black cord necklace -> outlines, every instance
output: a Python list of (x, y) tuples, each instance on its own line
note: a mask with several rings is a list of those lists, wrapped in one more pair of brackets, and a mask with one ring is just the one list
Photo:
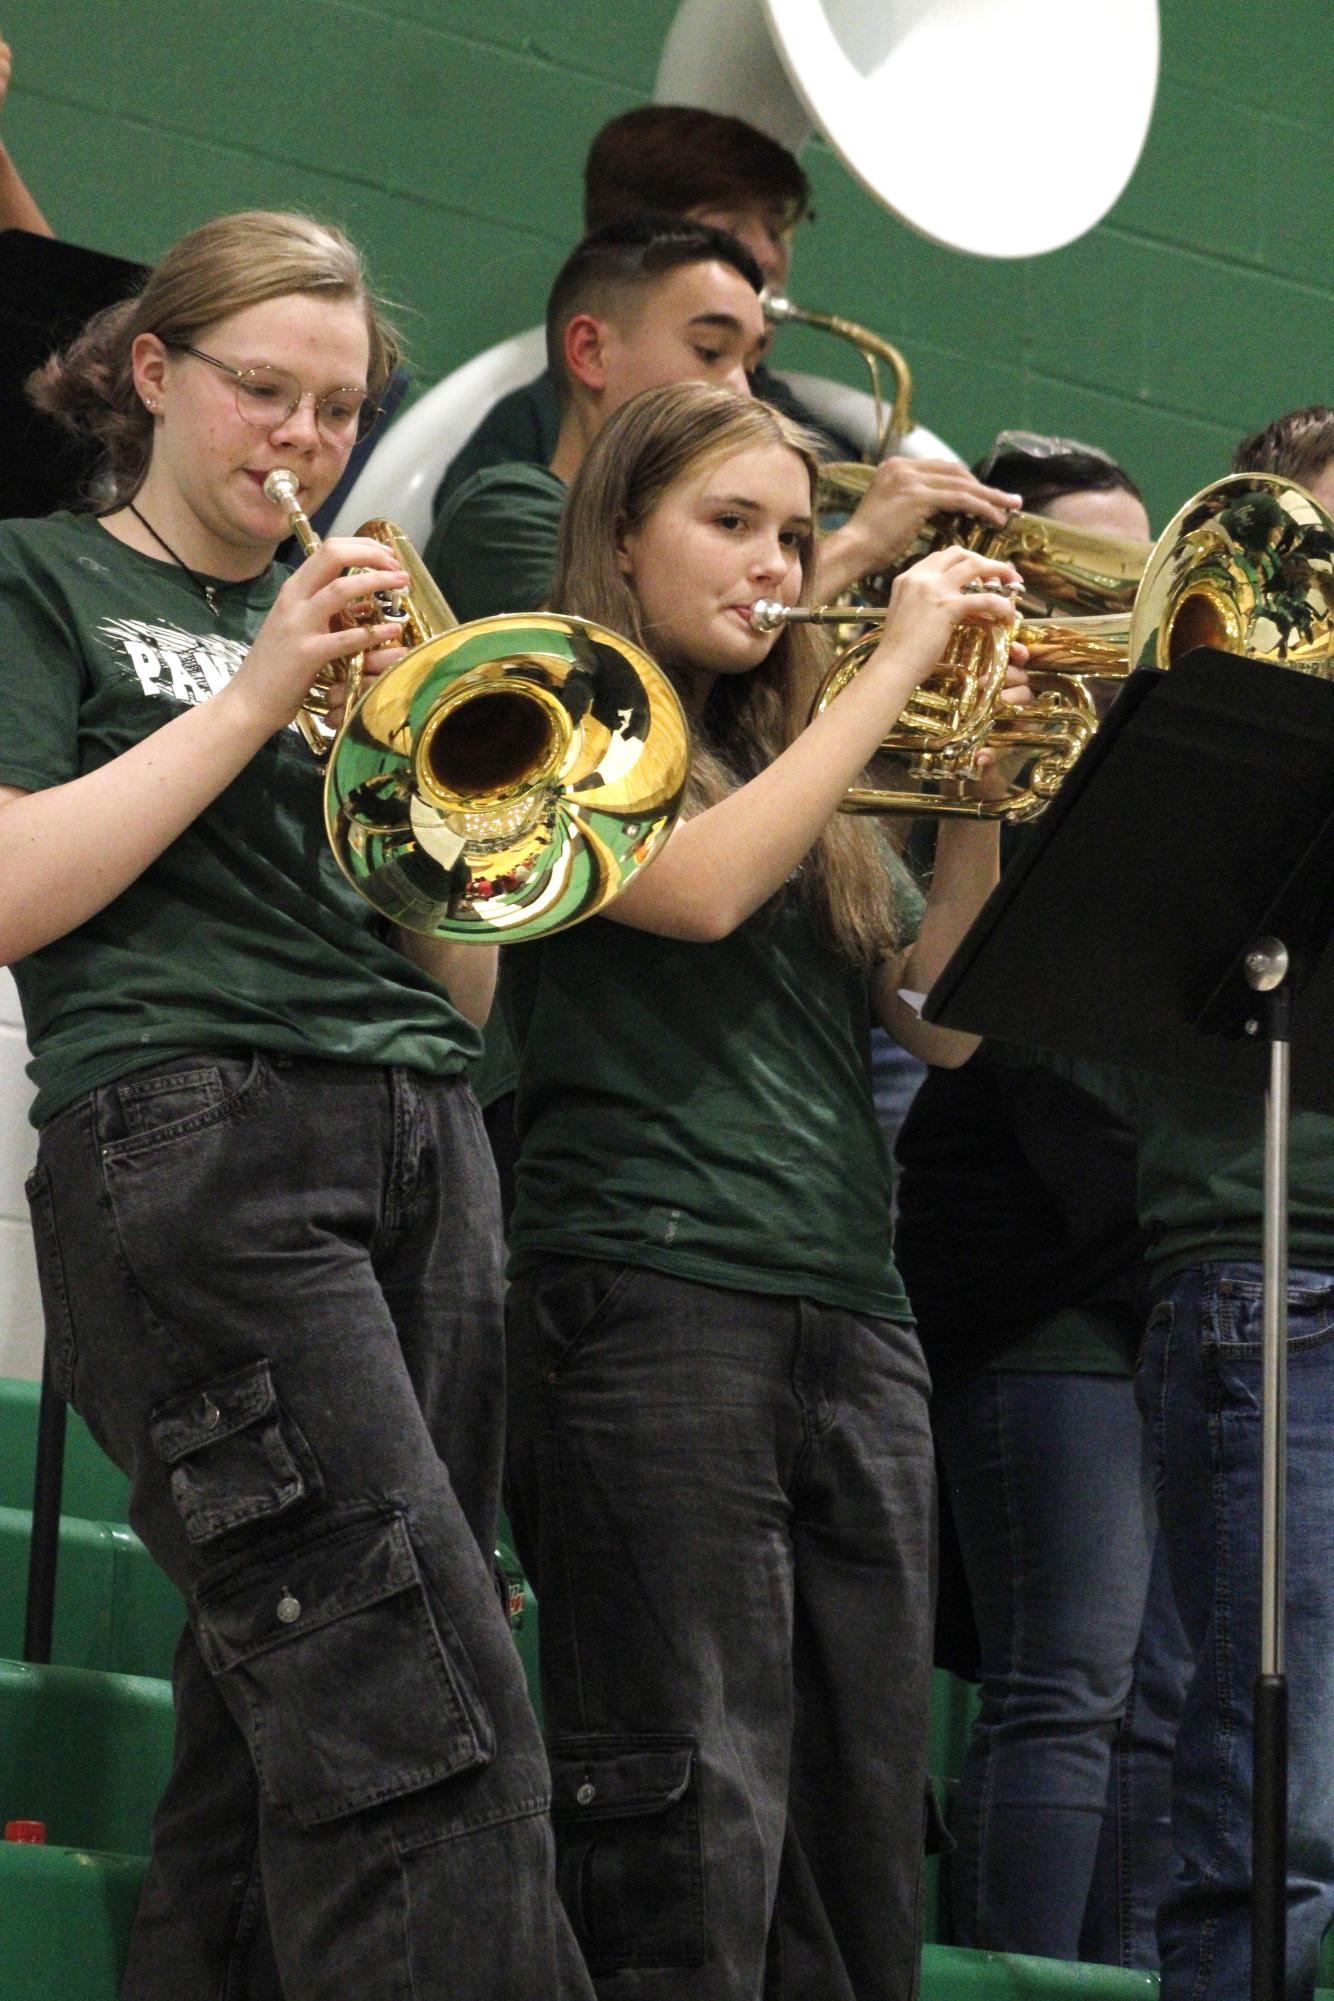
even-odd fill
[[(210, 582), (184, 562), (179, 554), (153, 526), (131, 500), (124, 504), (145, 529), (175, 563), (184, 571), (204, 597), (212, 614), (217, 618), (219, 610), (217, 599), (218, 585)], [(242, 581), (252, 582), (257, 579), (253, 578)], [(258, 572), (257, 577), (266, 573)]]

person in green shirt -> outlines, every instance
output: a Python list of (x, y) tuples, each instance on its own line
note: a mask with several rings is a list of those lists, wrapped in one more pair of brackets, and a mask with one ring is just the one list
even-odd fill
[(765, 345), (766, 331), (760, 303), (761, 275), (751, 254), (715, 227), (639, 215), (586, 237), (566, 260), (551, 288), (546, 317), (549, 366), (562, 414), (549, 465), (512, 461), (484, 466), (455, 488), (438, 515), (423, 554), (459, 619), (536, 608), (549, 598), (565, 491), (602, 425), (631, 397), (648, 388), (683, 380), (710, 381), (748, 395), (746, 369)]
[(207, 1993), (587, 1997), (588, 1981), (554, 1888), (545, 1757), (491, 1574), (501, 1446), (499, 1235), (495, 1185), (476, 1107), (464, 1079), (495, 973), (489, 952), (387, 934), (344, 881), (322, 832), (321, 773), (295, 723), (312, 687), (366, 649), (368, 673), (389, 665), (395, 625), (367, 608), (366, 589), (407, 585), (393, 555), (374, 540), (331, 540), (289, 575), (272, 562), (289, 524), (264, 481), (285, 466), (311, 512), (334, 485), (394, 366), (396, 347), (347, 238), (302, 216), (258, 212), (220, 218), (181, 240), (136, 295), (102, 313), (33, 382), (41, 406), (103, 449), (105, 512), (0, 524), (0, 953), (14, 968), (32, 1049), (40, 1150), (29, 1186), (52, 1379), (131, 1481), (130, 1519), (189, 1610), (174, 1669), (178, 1746), (128, 1958), (124, 1993), (144, 2001)]
[[(1144, 1240), (1136, 1223), (1134, 1134), (1075, 1075), (1060, 1074), (1038, 1054), (988, 1043), (964, 1069), (929, 1071), (898, 1136), (900, 1213), (896, 1244), (933, 1382), (932, 1421), (942, 1475), (942, 1512), (957, 1537), (962, 1575), (954, 1589), (942, 1563), (943, 1633), (971, 1627), (972, 1649), (945, 1659), (978, 1681), (980, 1701), (953, 1810), (947, 1878), (951, 1936), (957, 1945), (1154, 1969), (1156, 1912), (1171, 1869), (1167, 1799), (1184, 1648), (1157, 1542), (1145, 1431), (1132, 1384), (1145, 1315)], [(1149, 544), (1149, 517), (1129, 476), (1096, 447), (1004, 432), (981, 469), (1023, 492), (1026, 513)]]
[[(699, 223), (724, 231), (754, 258), (767, 291), (782, 295), (787, 289), (796, 230), (812, 217), (810, 184), (798, 160), (787, 148), (742, 118), (690, 105), (654, 103), (616, 114), (594, 136), (584, 166), (584, 229), (591, 235), (616, 224), (647, 216)], [(849, 557), (864, 535), (870, 550), (860, 569), (848, 568), (845, 581), (883, 567), (910, 544), (929, 514), (956, 508), (987, 515), (978, 487), (958, 461), (893, 455), (882, 462), (857, 513), (857, 527), (847, 539)], [(437, 516), (455, 489), (483, 467), (515, 461), (550, 464), (562, 420), (558, 369), (548, 368), (541, 376), (502, 397), (485, 415), (446, 470), (433, 503)], [(784, 377), (767, 366), (768, 341), (748, 366), (749, 390), (813, 432), (821, 457), (845, 461), (860, 458), (862, 444), (812, 412)], [(834, 596), (844, 586), (825, 581), (824, 594)]]
[[(560, 402), (561, 420), (549, 466), (516, 461), (486, 464), (450, 493), (435, 523), (423, 556), (461, 620), (560, 603), (552, 596), (561, 516), (567, 489), (604, 425), (627, 401), (648, 388), (684, 381), (712, 382), (749, 396), (748, 373), (767, 338), (759, 300), (761, 269), (747, 247), (709, 223), (636, 213), (597, 229), (572, 252), (553, 283), (546, 319), (549, 372)], [(960, 466), (922, 467), (908, 493), (892, 494), (888, 505), (876, 491), (820, 543), (818, 591), (830, 598), (907, 545), (929, 511), (980, 511), (1000, 523), (1019, 497), (984, 485)], [(518, 1060), (502, 1024), (493, 1019), (474, 1081), (487, 1116), (508, 1214), (513, 1150), (511, 1103)]]
[(763, 404), (690, 383), (649, 392), (623, 407), (592, 443), (566, 503), (556, 596), (651, 649), (682, 693), (695, 737), (685, 815), (650, 868), (595, 923), (504, 954), (504, 1000), (521, 1048), (517, 1200), (511, 1222), (509, 1500), (517, 1542), (543, 1608), (542, 1670), (562, 1887), (600, 1995), (638, 1993), (652, 1979), (678, 2001), (757, 1996), (771, 1979), (795, 1993), (901, 1997), (916, 1987), (925, 1785), (933, 1499), (926, 1374), (891, 1250), (888, 1170), (871, 1100), (867, 1037), (873, 1012), (920, 1053), (957, 1063), (974, 1042), (924, 1026), (905, 993), (928, 985), (996, 877), (995, 826), (958, 822), (943, 831), (932, 892), (910, 945), (879, 830), (838, 805), (962, 618), (1009, 621), (1011, 566), (956, 548), (928, 558), (897, 581), (880, 645), (848, 691), (805, 726), (825, 648), (809, 627), (760, 632), (754, 604), (809, 594), (816, 466), (806, 435)]
[[(628, 219), (647, 215), (708, 224), (725, 232), (751, 254), (766, 286), (784, 289), (793, 234), (810, 207), (810, 185), (795, 155), (745, 120), (691, 106), (653, 104), (635, 107), (610, 119), (593, 138), (584, 166), (583, 228), (589, 236)], [(563, 419), (557, 371), (549, 370), (501, 397), (488, 411), (446, 469), (433, 501), (437, 516), (454, 490), (482, 467), (513, 461), (549, 464)], [(749, 370), (752, 393), (773, 401), (797, 422), (814, 423), (810, 415), (757, 355)], [(831, 458), (852, 459), (859, 455), (851, 437), (828, 435), (823, 446)]]
[[(561, 416), (550, 465), (515, 460), (486, 464), (453, 490), (437, 517), (423, 557), (459, 619), (538, 608), (550, 598), (566, 490), (599, 428), (633, 395), (660, 384), (692, 379), (716, 382), (748, 395), (746, 367), (764, 345), (765, 327), (759, 301), (760, 272), (749, 252), (716, 228), (639, 216), (587, 237), (565, 262), (553, 285), (546, 315), (551, 379), (558, 385)], [(507, 1218), (513, 1201), (513, 1095), (518, 1073), (517, 1051), (498, 1010), (489, 1021), (471, 1081), (481, 1103), (501, 1185), (503, 1213)]]
[[(1171, 1810), (1178, 1869), (1159, 1919), (1163, 2001), (1182, 2001), (1201, 1992), (1239, 1998), (1250, 1991), (1254, 1690), (1260, 1657), (1260, 1459), (1264, 1113), (1259, 1099), (1189, 1088), (1145, 1076), (1132, 1081), (1139, 1150), (1139, 1209), (1148, 1236), (1152, 1307), (1138, 1384), (1154, 1439), (1159, 1505), (1177, 1601), (1196, 1663), (1180, 1730)], [(1334, 1574), (1330, 1561), (1334, 1501), (1334, 1117), (1294, 1107), (1288, 1164), (1287, 1458), (1285, 1669), (1288, 1687), (1286, 1993), (1290, 2001), (1308, 2001), (1316, 1986), (1322, 1937), (1334, 1916)], [(1315, 406), (1289, 413), (1238, 446), (1231, 470), (1295, 479), (1327, 507), (1334, 501), (1334, 410)]]
[[(545, 315), (548, 374), (560, 413), (549, 455), (540, 463), (518, 457), (486, 461), (444, 497), (423, 556), (461, 620), (549, 603), (563, 495), (602, 426), (631, 397), (650, 387), (691, 380), (727, 385), (740, 394), (756, 394), (753, 369), (769, 338), (760, 303), (762, 268), (747, 246), (710, 222), (635, 211), (592, 231), (570, 254), (553, 283)], [(888, 460), (850, 516), (820, 538), (817, 592), (827, 600), (900, 557), (931, 514), (963, 512), (1000, 525), (1019, 502), (1019, 495), (988, 486), (955, 461)]]

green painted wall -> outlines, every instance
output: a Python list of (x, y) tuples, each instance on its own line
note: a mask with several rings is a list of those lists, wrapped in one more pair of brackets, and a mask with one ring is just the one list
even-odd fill
[[(3, 133), (60, 234), (147, 261), (193, 224), (228, 207), (295, 204), (338, 219), (367, 246), (384, 288), (400, 302), (420, 375), (429, 381), (483, 346), (538, 319), (550, 274), (578, 231), (579, 168), (589, 137), (606, 117), (648, 96), (672, 0), (102, 0), (0, 0), (0, 24), (18, 60)], [(1040, 259), (1004, 264), (955, 255), (923, 242), (881, 213), (819, 145), (808, 152), (819, 217), (801, 238), (793, 296), (865, 320), (901, 343), (915, 368), (919, 417), (970, 457), (1006, 422), (1086, 437), (1119, 454), (1144, 484), (1157, 522), (1224, 466), (1235, 438), (1289, 406), (1334, 398), (1329, 349), (1334, 307), (1327, 243), (1334, 165), (1328, 108), (1334, 65), (1332, 0), (1163, 0), (1165, 61), (1151, 135), (1136, 175), (1111, 217), (1076, 246)], [(949, 133), (940, 143), (976, 153), (978, 204), (1022, 202), (1034, 181), (1063, 170), (1042, 148), (1040, 109), (999, 107), (994, 135)], [(857, 361), (836, 343), (787, 333), (778, 358), (856, 380)], [(1090, 143), (1100, 127), (1097, 48), (1079, 51), (1081, 0), (1067, 0), (1073, 83), (1088, 96)]]

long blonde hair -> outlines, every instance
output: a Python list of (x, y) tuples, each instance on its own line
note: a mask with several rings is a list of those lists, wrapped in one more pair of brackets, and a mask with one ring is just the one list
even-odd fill
[(294, 212), (250, 211), (219, 217), (188, 234), (165, 255), (138, 293), (97, 313), (67, 348), (52, 356), (27, 379), (29, 399), (77, 436), (101, 443), (105, 456), (96, 481), (99, 507), (120, 506), (137, 492), (148, 470), (154, 423), (134, 387), (130, 353), (138, 334), (153, 333), (166, 343), (194, 342), (208, 325), (248, 307), (293, 293), (358, 301), (364, 306), (369, 342), (368, 389), (378, 398), (398, 363), (401, 343), (371, 290), (359, 252), (340, 230)]
[[(599, 432), (573, 481), (563, 516), (551, 603), (562, 611), (597, 620), (641, 645), (646, 644), (640, 605), (617, 560), (618, 537), (644, 523), (676, 483), (707, 462), (761, 446), (782, 445), (804, 464), (814, 493), (818, 463), (811, 435), (763, 402), (745, 399), (726, 389), (696, 384), (680, 384), (645, 392), (624, 405)], [(705, 810), (775, 759), (800, 733), (830, 654), (825, 640), (814, 627), (784, 627), (764, 661), (749, 674), (718, 676), (696, 724), (686, 811)], [(892, 890), (888, 842), (870, 821), (834, 815), (810, 852), (795, 885), (835, 950), (858, 965), (872, 966), (902, 945), (901, 928)], [(810, 549), (804, 551), (801, 602), (810, 603), (813, 568)]]

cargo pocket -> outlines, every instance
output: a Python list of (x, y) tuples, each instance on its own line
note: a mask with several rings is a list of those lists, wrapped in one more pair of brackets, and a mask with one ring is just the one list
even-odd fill
[(170, 1468), (171, 1493), (191, 1543), (202, 1544), (234, 1528), (283, 1513), (299, 1501), (322, 1493), (322, 1483), (313, 1454), (293, 1419), (280, 1411), (268, 1362), (261, 1361), (169, 1400), (154, 1411), (149, 1427), (154, 1451)]
[(72, 1397), (76, 1355), (74, 1323), (54, 1211), (53, 1193), (49, 1173), (40, 1161), (24, 1184), (31, 1216), (45, 1334), (45, 1349), (51, 1380), (58, 1394), (68, 1402)]
[(684, 1736), (591, 1736), (558, 1739), (552, 1746), (553, 1816), (557, 1837), (560, 1892), (591, 1972), (598, 1974), (625, 1968), (682, 1968), (702, 1965), (706, 1953), (702, 1850), (692, 1738)]
[(403, 1519), (379, 1514), (357, 1520), (231, 1574), (199, 1594), (195, 1621), (201, 1652), (245, 1729), (264, 1798), (307, 1829), (422, 1788), (489, 1761), (495, 1748), (491, 1724), (466, 1658), (454, 1659), (441, 1641)]

